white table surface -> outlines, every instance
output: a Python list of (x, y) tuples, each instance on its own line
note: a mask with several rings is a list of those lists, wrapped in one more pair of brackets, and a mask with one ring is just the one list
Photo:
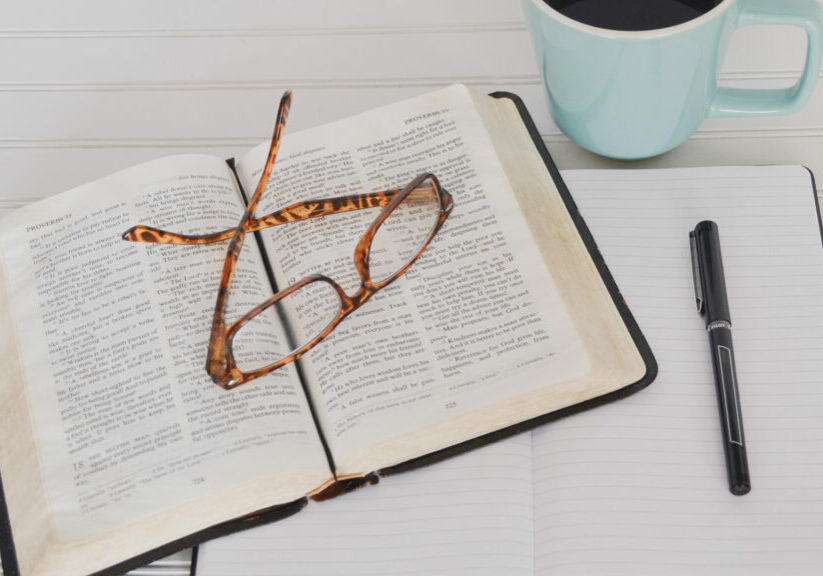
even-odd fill
[[(805, 164), (823, 178), (823, 82), (803, 111), (788, 117), (710, 120), (685, 144), (664, 156), (632, 163), (610, 161), (583, 151), (562, 135), (549, 117), (519, 0), (212, 0), (208, 2), (155, 0), (86, 0), (80, 3), (49, 0), (13, 2), (6, 0), (0, 22), (0, 217), (20, 206), (143, 161), (177, 153), (202, 152), (225, 157), (236, 155), (267, 138), (281, 91), (291, 87), (295, 95), (288, 131), (309, 127), (459, 81), (484, 91), (507, 90), (521, 95), (559, 168), (604, 167), (626, 168), (778, 163)], [(743, 87), (777, 87), (790, 85), (799, 76), (806, 42), (799, 30), (780, 27), (754, 27), (735, 33), (721, 73), (722, 84)], [(130, 574), (148, 576), (181, 576), (188, 573), (189, 554), (185, 552)]]

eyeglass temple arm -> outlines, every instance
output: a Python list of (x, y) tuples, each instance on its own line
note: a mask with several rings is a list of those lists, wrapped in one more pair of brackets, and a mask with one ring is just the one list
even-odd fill
[[(254, 232), (282, 224), (364, 209), (386, 207), (401, 190), (397, 188), (383, 191), (308, 201), (295, 204), (269, 214), (258, 219), (250, 219), (243, 228), (247, 232)], [(166, 231), (147, 226), (139, 225), (129, 229), (123, 236), (124, 240), (135, 242), (167, 244), (187, 244), (192, 245), (213, 243), (230, 239), (236, 230), (230, 229), (210, 234), (200, 235), (184, 235)], [(405, 201), (413, 203), (434, 201), (429, 191), (433, 185), (429, 182), (425, 182), (422, 186), (412, 191)]]
[(233, 385), (238, 371), (231, 351), (227, 349), (225, 315), (237, 261), (245, 239), (247, 226), (253, 218), (254, 212), (267, 185), (278, 152), (291, 104), (292, 92), (287, 90), (280, 100), (272, 139), (266, 163), (255, 191), (249, 202), (239, 223), (231, 232), (217, 297), (208, 347), (206, 363), (206, 370), (214, 382), (224, 387)]

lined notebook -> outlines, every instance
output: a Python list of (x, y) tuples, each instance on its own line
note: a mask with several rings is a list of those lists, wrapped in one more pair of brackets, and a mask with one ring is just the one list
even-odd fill
[[(323, 574), (568, 575), (815, 575), (823, 573), (823, 270), (823, 247), (813, 184), (809, 172), (801, 167), (749, 167), (638, 171), (567, 171), (562, 174), (658, 360), (659, 379), (643, 392), (433, 466), (383, 479), (379, 485), (310, 508), (292, 518), (205, 544), (199, 549), (198, 576), (251, 576)], [(688, 239), (689, 230), (702, 219), (715, 219), (719, 227), (733, 324), (740, 391), (753, 488), (750, 494), (737, 498), (728, 492), (711, 363), (704, 323), (695, 310)]]

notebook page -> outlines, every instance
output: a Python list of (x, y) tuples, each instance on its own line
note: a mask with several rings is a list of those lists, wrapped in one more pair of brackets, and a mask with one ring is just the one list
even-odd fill
[(381, 479), (380, 483), (326, 502), (311, 504), (297, 515), (278, 522), (205, 543), (199, 547), (197, 576), (286, 576), (330, 574), (343, 575), (490, 575), (533, 576), (533, 534), (531, 445), (530, 436), (525, 434), (464, 454), (429, 467)]
[[(535, 430), (536, 573), (547, 575), (748, 575), (790, 573), (797, 576), (823, 573), (823, 310), (823, 252), (809, 173), (792, 166), (653, 171), (570, 171), (562, 174), (658, 361), (660, 375), (650, 387), (631, 397)], [(741, 497), (729, 494), (705, 320), (696, 312), (687, 232), (701, 219), (715, 219), (719, 228), (731, 311), (739, 387), (752, 482), (752, 493)]]

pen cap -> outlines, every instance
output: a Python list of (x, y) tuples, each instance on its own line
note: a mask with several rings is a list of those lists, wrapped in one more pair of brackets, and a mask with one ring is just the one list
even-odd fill
[(728, 303), (718, 228), (713, 221), (701, 221), (695, 228), (694, 233), (698, 260), (702, 282), (707, 324), (719, 320), (731, 321)]

